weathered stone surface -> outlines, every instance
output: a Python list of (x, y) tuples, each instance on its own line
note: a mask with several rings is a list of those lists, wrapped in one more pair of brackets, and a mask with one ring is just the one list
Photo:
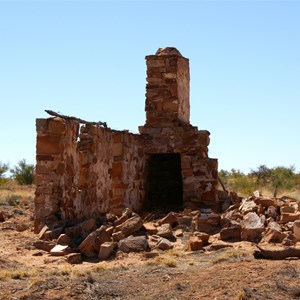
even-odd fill
[(50, 229), (49, 228), (47, 225), (44, 225), (40, 231), (39, 234), (39, 239), (43, 239), (43, 237), (46, 231)]
[(175, 214), (171, 212), (172, 213), (167, 214), (165, 217), (158, 221), (158, 224), (161, 225), (166, 224), (170, 224), (172, 227), (177, 221), (177, 219)]
[(106, 226), (102, 226), (96, 230), (88, 235), (84, 241), (80, 244), (78, 248), (83, 255), (87, 257), (93, 257), (98, 255), (100, 248), (100, 246), (105, 242), (107, 242), (111, 241), (111, 237), (106, 231)]
[(250, 212), (252, 212), (256, 209), (257, 205), (253, 200), (244, 199), (241, 204), (239, 208), (239, 211), (244, 214), (246, 214)]
[(82, 255), (79, 253), (73, 253), (66, 255), (66, 261), (71, 264), (78, 264), (82, 263)]
[(113, 253), (116, 246), (117, 245), (113, 242), (103, 242), (105, 243), (101, 244), (99, 254), (98, 256), (100, 260), (104, 260), (110, 258)]
[(213, 234), (219, 232), (220, 223), (221, 219), (220, 215), (214, 213), (208, 214), (200, 213), (202, 214), (198, 217), (196, 217), (193, 219), (192, 226), (196, 231), (203, 232), (210, 234)]
[(265, 214), (266, 217), (270, 217), (274, 219), (275, 220), (276, 220), (278, 215), (277, 208), (274, 206), (269, 206), (266, 211)]
[(143, 224), (143, 222), (139, 215), (135, 215), (116, 227), (116, 231), (122, 231), (125, 236), (128, 236), (142, 228)]
[(196, 236), (201, 239), (201, 240), (203, 244), (203, 246), (208, 245), (209, 241), (209, 234), (208, 234), (204, 232), (194, 232), (194, 236)]
[(287, 234), (280, 231), (278, 231), (274, 229), (268, 228), (262, 240), (262, 242), (275, 243), (282, 243), (283, 240), (288, 236)]
[(180, 225), (184, 225), (191, 226), (192, 218), (193, 217), (187, 216), (179, 216), (181, 217), (177, 217), (177, 223)]
[(168, 240), (164, 238), (160, 240), (157, 244), (157, 248), (161, 250), (168, 250), (173, 248), (173, 244)]
[(53, 243), (55, 242), (49, 241), (38, 240), (33, 243), (33, 246), (40, 250), (44, 250), (45, 251), (50, 252), (50, 250), (57, 244)]
[(280, 232), (282, 231), (280, 226), (277, 222), (273, 221), (269, 222), (267, 227), (273, 230), (279, 231)]
[(125, 236), (122, 231), (119, 231), (112, 234), (112, 240), (115, 242), (117, 242), (125, 238)]
[(60, 228), (57, 228), (45, 231), (42, 237), (42, 239), (47, 240), (53, 240), (58, 238), (62, 233), (64, 229), (62, 227), (58, 227)]
[(280, 209), (281, 214), (286, 213), (296, 213), (297, 211), (297, 207), (295, 206), (281, 206)]
[(282, 223), (295, 222), (293, 221), (300, 220), (300, 213), (296, 212), (298, 213), (283, 213), (281, 214), (279, 222)]
[(241, 239), (244, 240), (251, 241), (255, 241), (261, 238), (261, 234), (264, 230), (264, 226), (259, 217), (256, 213), (252, 212), (251, 212), (244, 216), (244, 217), (242, 221), (241, 222), (241, 229), (242, 227), (241, 234)]
[(119, 240), (118, 246), (119, 250), (126, 253), (133, 252), (137, 252), (142, 251), (149, 250), (149, 245), (146, 237), (144, 236), (139, 236), (133, 237), (135, 236), (130, 236), (126, 238), (120, 241)]
[(171, 225), (168, 223), (164, 224), (162, 224), (158, 229), (157, 235), (161, 237), (168, 238), (172, 238), (173, 236), (173, 231)]
[(177, 237), (182, 237), (184, 233), (183, 229), (179, 228), (175, 230), (174, 235)]
[(143, 225), (146, 230), (149, 234), (156, 234), (158, 231), (157, 227), (155, 226), (153, 222), (146, 222), (148, 223), (144, 223)]
[(269, 198), (257, 197), (259, 198), (255, 198), (254, 202), (258, 205), (262, 205), (263, 207), (267, 207), (272, 206), (276, 207), (278, 206), (277, 203), (276, 199)]
[(240, 240), (241, 238), (241, 226), (236, 224), (237, 225), (232, 225), (228, 227), (224, 228), (220, 231), (220, 238), (223, 240)]
[(2, 211), (0, 211), (0, 222), (4, 222), (5, 221), (4, 212)]
[(297, 239), (294, 235), (294, 234), (290, 232), (286, 238), (284, 238), (284, 240), (282, 242), (283, 245), (288, 246), (293, 246), (297, 243)]
[(28, 230), (30, 227), (29, 225), (25, 224), (16, 223), (16, 231), (21, 232)]
[(50, 254), (53, 256), (63, 256), (69, 253), (70, 251), (70, 247), (69, 249), (68, 245), (57, 245), (50, 250)]
[(57, 244), (63, 245), (67, 245), (71, 247), (74, 246), (74, 242), (73, 241), (69, 236), (65, 234), (61, 234), (58, 238), (57, 240)]
[(191, 251), (195, 251), (202, 250), (203, 248), (203, 242), (200, 237), (196, 236), (190, 236), (188, 240), (188, 249), (186, 250)]
[(77, 225), (71, 227), (65, 228), (65, 233), (72, 238), (77, 237), (86, 238), (90, 233), (96, 229), (96, 224), (95, 220), (91, 218)]
[(293, 233), (295, 237), (297, 240), (298, 241), (300, 241), (300, 220), (296, 220), (293, 225)]
[(114, 226), (117, 226), (123, 223), (127, 220), (129, 219), (128, 215), (124, 214), (114, 222)]

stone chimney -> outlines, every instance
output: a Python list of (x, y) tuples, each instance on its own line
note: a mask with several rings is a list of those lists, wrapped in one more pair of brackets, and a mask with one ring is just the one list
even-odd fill
[(146, 127), (167, 127), (180, 126), (185, 124), (189, 124), (190, 120), (189, 89), (190, 76), (189, 75), (189, 60), (183, 57), (177, 49), (172, 47), (168, 47), (164, 48), (159, 48), (155, 55), (146, 56), (147, 72), (146, 97), (146, 103), (145, 107), (146, 115)]

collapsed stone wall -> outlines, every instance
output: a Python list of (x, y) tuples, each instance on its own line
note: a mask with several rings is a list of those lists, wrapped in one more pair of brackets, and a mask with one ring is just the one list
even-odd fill
[(36, 228), (42, 223), (50, 225), (59, 223), (74, 224), (89, 218), (99, 219), (101, 215), (110, 211), (118, 213), (126, 206), (139, 210), (142, 204), (143, 195), (144, 171), (143, 149), (138, 136), (125, 131), (117, 131), (93, 125), (86, 125), (80, 126), (78, 122), (57, 118), (37, 119), (36, 125), (37, 129), (37, 136), (36, 195), (35, 200)]
[[(146, 207), (147, 195), (149, 191), (149, 164), (153, 155), (162, 155), (162, 158), (172, 154), (179, 158), (179, 170), (181, 174), (182, 188), (175, 189), (182, 199), (182, 207), (198, 208), (205, 206), (218, 207), (217, 187), (217, 172), (218, 164), (217, 159), (208, 158), (209, 132), (190, 125), (189, 82), (189, 60), (183, 57), (177, 49), (173, 48), (158, 49), (155, 55), (146, 56), (147, 68), (146, 103), (145, 107), (146, 115), (145, 125), (139, 127), (139, 134), (133, 134), (126, 131), (117, 131), (98, 125), (86, 122), (81, 124), (80, 119), (59, 117), (44, 119), (36, 119), (37, 138), (36, 195), (35, 201), (36, 209), (36, 231), (42, 223), (51, 226), (56, 226), (57, 222), (71, 225), (89, 218), (100, 219), (101, 215), (110, 211), (119, 214), (126, 206), (138, 212)], [(170, 170), (166, 174), (172, 175)]]

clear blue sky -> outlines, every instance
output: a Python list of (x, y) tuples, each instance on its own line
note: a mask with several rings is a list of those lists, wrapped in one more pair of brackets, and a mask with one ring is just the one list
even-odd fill
[(300, 172), (300, 1), (49, 1), (0, 1), (0, 161), (13, 165), (23, 158), (31, 163), (35, 163), (35, 119), (46, 117), (45, 108), (92, 121), (106, 121), (111, 128), (137, 132), (138, 125), (144, 125), (145, 79), (146, 69), (144, 56), (155, 53), (158, 47), (174, 46), (186, 57), (190, 59), (191, 82), (191, 123), (201, 129), (208, 129), (211, 133), (210, 156), (219, 158), (219, 168), (228, 169), (235, 168), (246, 172), (264, 163), (269, 167), (294, 165)]

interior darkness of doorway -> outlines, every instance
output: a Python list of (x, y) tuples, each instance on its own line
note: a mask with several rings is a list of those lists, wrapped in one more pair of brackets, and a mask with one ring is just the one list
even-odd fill
[(181, 161), (179, 152), (174, 154), (156, 154), (150, 155), (146, 165), (148, 170), (147, 175), (146, 208), (152, 210), (178, 210), (182, 209), (183, 202), (182, 195), (183, 193), (182, 184)]

